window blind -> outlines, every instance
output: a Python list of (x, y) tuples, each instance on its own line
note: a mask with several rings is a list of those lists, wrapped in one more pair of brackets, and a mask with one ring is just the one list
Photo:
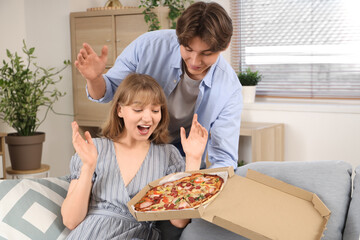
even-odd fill
[(234, 30), (231, 47), (231, 57), (232, 65), (235, 71), (244, 70), (249, 67), (253, 70), (258, 70), (263, 77), (257, 88), (257, 95), (287, 97), (328, 98), (360, 98), (360, 1), (354, 0), (231, 0), (231, 16), (233, 20)]

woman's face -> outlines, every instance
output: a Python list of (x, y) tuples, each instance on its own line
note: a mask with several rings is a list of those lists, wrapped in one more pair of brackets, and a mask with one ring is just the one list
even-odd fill
[(145, 106), (139, 102), (135, 102), (128, 106), (122, 106), (119, 108), (118, 115), (119, 117), (123, 118), (125, 126), (124, 131), (125, 136), (138, 141), (148, 140), (151, 135), (154, 131), (158, 125), (161, 119), (161, 106), (157, 105), (149, 104)]
[(195, 37), (189, 42), (189, 46), (186, 47), (180, 44), (180, 51), (183, 61), (184, 59), (186, 69), (185, 69), (190, 78), (197, 80), (202, 80), (205, 76), (207, 72), (210, 68), (216, 61), (220, 53), (221, 52), (213, 52), (209, 50), (210, 48), (207, 43), (206, 43), (199, 37)]

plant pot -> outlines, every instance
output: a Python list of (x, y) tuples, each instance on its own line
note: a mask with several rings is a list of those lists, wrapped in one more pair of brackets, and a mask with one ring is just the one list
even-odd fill
[(41, 132), (37, 132), (35, 135), (29, 136), (18, 136), (17, 133), (12, 133), (8, 134), (5, 138), (5, 142), (7, 143), (11, 162), (11, 166), (13, 170), (33, 170), (41, 168), (42, 149), (43, 143), (45, 140), (45, 133)]
[(242, 86), (243, 103), (254, 103), (255, 101), (256, 90), (256, 86)]

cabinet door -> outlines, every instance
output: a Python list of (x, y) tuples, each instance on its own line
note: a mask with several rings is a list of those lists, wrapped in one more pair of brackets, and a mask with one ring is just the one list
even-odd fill
[(132, 14), (130, 15), (119, 15), (115, 17), (116, 31), (116, 55), (119, 55), (124, 49), (127, 45), (128, 45), (135, 39), (142, 34), (148, 31), (148, 25), (145, 23), (143, 14)]
[(114, 38), (113, 33), (112, 20), (112, 16), (98, 16), (96, 17), (80, 17), (74, 19), (75, 25), (75, 36), (76, 52), (78, 53), (81, 48), (84, 42), (88, 43), (93, 48), (95, 52), (99, 55), (101, 54), (101, 50), (104, 45), (108, 45), (108, 56), (107, 67), (111, 67), (113, 64), (115, 59), (114, 52), (114, 45), (113, 40)]
[[(115, 58), (114, 55), (114, 35), (112, 25), (112, 16), (97, 16), (95, 17), (80, 17), (74, 19), (74, 25), (75, 31), (73, 32), (75, 39), (75, 50), (76, 55), (82, 47), (83, 41), (89, 44), (99, 56), (101, 54), (101, 50), (104, 45), (107, 45), (109, 49), (108, 54), (107, 68), (110, 68), (113, 64)], [(75, 67), (73, 69), (73, 79), (74, 107), (75, 119), (81, 126), (101, 126), (106, 118), (110, 108), (110, 104), (102, 104), (93, 102), (87, 98), (85, 87), (86, 83), (85, 79), (81, 75)]]

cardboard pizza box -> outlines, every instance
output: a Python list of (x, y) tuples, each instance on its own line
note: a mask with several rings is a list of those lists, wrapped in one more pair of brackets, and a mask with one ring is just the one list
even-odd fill
[(317, 195), (250, 169), (248, 171), (246, 177), (242, 177), (235, 174), (232, 167), (220, 168), (208, 169), (190, 172), (214, 173), (221, 172), (227, 172), (227, 178), (221, 191), (218, 195), (207, 204), (195, 209), (174, 210), (150, 212), (139, 212), (134, 210), (134, 204), (140, 200), (143, 195), (151, 188), (158, 185), (162, 178), (150, 183), (128, 202), (128, 206), (131, 213), (138, 221), (148, 221), (165, 220), (187, 218), (201, 218), (250, 239), (257, 240), (304, 240), (321, 239), (330, 215), (330, 211)]

